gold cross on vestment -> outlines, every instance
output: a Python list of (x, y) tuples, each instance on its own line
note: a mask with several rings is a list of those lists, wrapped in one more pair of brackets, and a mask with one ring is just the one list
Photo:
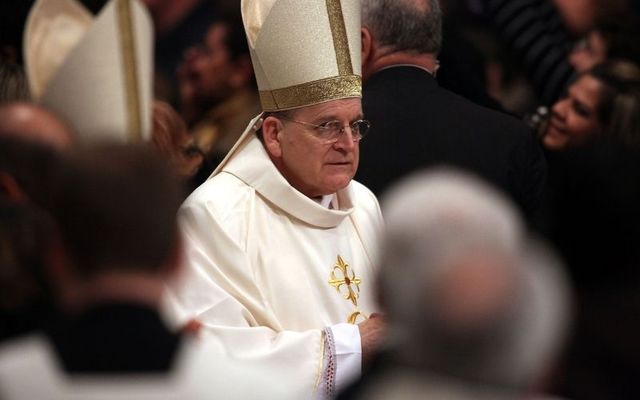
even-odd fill
[[(350, 300), (354, 306), (357, 306), (357, 300), (359, 296), (360, 289), (359, 288), (361, 281), (355, 274), (349, 265), (338, 255), (336, 264), (335, 264), (330, 276), (329, 284), (334, 287), (335, 287), (338, 292), (343, 295), (346, 300)], [(342, 277), (338, 279), (336, 272), (340, 273)], [(346, 289), (346, 293), (345, 295), (341, 289)]]

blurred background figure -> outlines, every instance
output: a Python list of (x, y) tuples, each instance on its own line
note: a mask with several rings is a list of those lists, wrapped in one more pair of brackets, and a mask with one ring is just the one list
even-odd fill
[(599, 20), (630, 12), (631, 1), (623, 0), (581, 0), (577, 1), (559, 0), (486, 0), (481, 2), (487, 19), (496, 29), (499, 41), (506, 45), (526, 75), (537, 97), (535, 104), (549, 106), (561, 96), (574, 72), (568, 57), (573, 42), (588, 33)]
[(611, 61), (596, 66), (580, 74), (577, 79), (569, 88), (566, 96), (555, 103), (551, 111), (551, 117), (542, 137), (542, 143), (549, 150), (560, 150), (581, 145), (602, 137), (614, 138), (632, 147), (640, 148), (640, 67), (632, 63), (621, 61)]
[(0, 105), (8, 102), (17, 101), (26, 101), (30, 100), (30, 95), (27, 80), (22, 66), (14, 63), (4, 63), (0, 62)]
[[(43, 273), (48, 247), (53, 230), (52, 220), (45, 212), (31, 204), (14, 202), (4, 196), (0, 196), (0, 342), (32, 332), (41, 327), (43, 322), (49, 317), (53, 308), (53, 300)], [(0, 147), (4, 144), (0, 140)]]
[(72, 134), (64, 124), (50, 112), (40, 107), (25, 103), (7, 103), (0, 106), (0, 340), (16, 337), (39, 328), (44, 320), (51, 314), (53, 307), (52, 297), (43, 272), (49, 243), (53, 234), (53, 222), (46, 210), (51, 204), (51, 196), (54, 186), (53, 179), (58, 169), (60, 153), (66, 150), (72, 142)]
[(557, 370), (554, 392), (563, 398), (592, 400), (609, 399), (640, 399), (640, 388), (636, 382), (640, 371), (640, 350), (638, 339), (640, 333), (640, 232), (640, 152), (614, 140), (603, 140), (579, 148), (568, 149), (556, 154), (557, 173), (553, 175), (554, 194), (549, 237), (565, 260), (577, 294), (577, 317), (561, 367)]
[(389, 320), (389, 333), (384, 351), (359, 383), (346, 392), (342, 398), (393, 399), (437, 398), (442, 399), (513, 399), (544, 391), (544, 380), (551, 371), (570, 320), (569, 290), (557, 260), (544, 247), (527, 239), (523, 223), (513, 205), (501, 195), (474, 178), (447, 170), (434, 170), (408, 179), (390, 191), (382, 202), (388, 228), (382, 246), (382, 257), (379, 281), (381, 305)]
[(626, 13), (620, 15), (598, 18), (587, 34), (577, 41), (569, 56), (569, 61), (577, 72), (583, 72), (607, 60), (625, 60), (640, 66), (640, 19), (634, 13)]
[(204, 155), (196, 144), (193, 136), (189, 134), (185, 122), (179, 114), (167, 103), (155, 100), (153, 104), (153, 127), (151, 140), (153, 145), (163, 157), (167, 159), (177, 174), (187, 186), (185, 196), (196, 188), (189, 184), (200, 168), (204, 160)]
[(218, 16), (208, 27), (200, 42), (187, 50), (178, 71), (180, 94), (180, 110), (187, 122), (196, 145), (205, 154), (205, 163), (198, 177), (199, 182), (204, 181), (235, 143), (250, 120), (261, 111), (249, 50), (240, 13), (240, 8), (237, 3), (233, 8), (221, 10)]
[(51, 112), (44, 108), (36, 105), (22, 102), (12, 102), (0, 106), (0, 137), (8, 137), (19, 138), (49, 146), (58, 150), (66, 149), (71, 145), (73, 138), (72, 132), (63, 121)]
[(31, 5), (32, 1), (4, 1), (0, 3), (0, 105), (13, 101), (28, 101), (30, 97), (28, 85), (23, 67), (22, 46), (22, 33), (27, 14)]

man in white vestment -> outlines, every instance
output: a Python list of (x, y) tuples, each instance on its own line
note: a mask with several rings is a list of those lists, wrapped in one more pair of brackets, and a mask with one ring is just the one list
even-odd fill
[(369, 129), (361, 109), (360, 42), (360, 6), (356, 0), (242, 0), (241, 8), (264, 113), (255, 118), (214, 174), (185, 201), (179, 213), (186, 251), (187, 277), (173, 286), (174, 308), (180, 323), (194, 320), (202, 324), (202, 336), (212, 335), (221, 340), (232, 357), (249, 361), (280, 376), (292, 399), (327, 397), (356, 376), (379, 340), (383, 325), (382, 318), (372, 314), (376, 309), (373, 294), (376, 239), (383, 222), (377, 200), (367, 188), (352, 180), (358, 166), (359, 142)]

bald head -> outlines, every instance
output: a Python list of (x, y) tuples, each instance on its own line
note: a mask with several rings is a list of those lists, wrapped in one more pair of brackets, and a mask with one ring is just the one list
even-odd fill
[(65, 149), (72, 143), (72, 134), (68, 127), (56, 116), (51, 112), (39, 106), (27, 103), (12, 103), (6, 105), (0, 106), (0, 136), (12, 136), (46, 145), (51, 146), (57, 149)]

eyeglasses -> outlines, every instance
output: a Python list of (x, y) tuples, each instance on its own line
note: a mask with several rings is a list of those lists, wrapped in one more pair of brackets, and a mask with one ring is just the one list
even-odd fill
[(359, 141), (368, 133), (370, 126), (370, 122), (366, 120), (357, 120), (346, 126), (339, 121), (335, 120), (322, 123), (318, 125), (302, 121), (281, 117), (281, 119), (288, 121), (311, 127), (315, 130), (315, 136), (322, 140), (327, 144), (336, 143), (345, 131), (348, 125), (350, 127), (353, 141)]

